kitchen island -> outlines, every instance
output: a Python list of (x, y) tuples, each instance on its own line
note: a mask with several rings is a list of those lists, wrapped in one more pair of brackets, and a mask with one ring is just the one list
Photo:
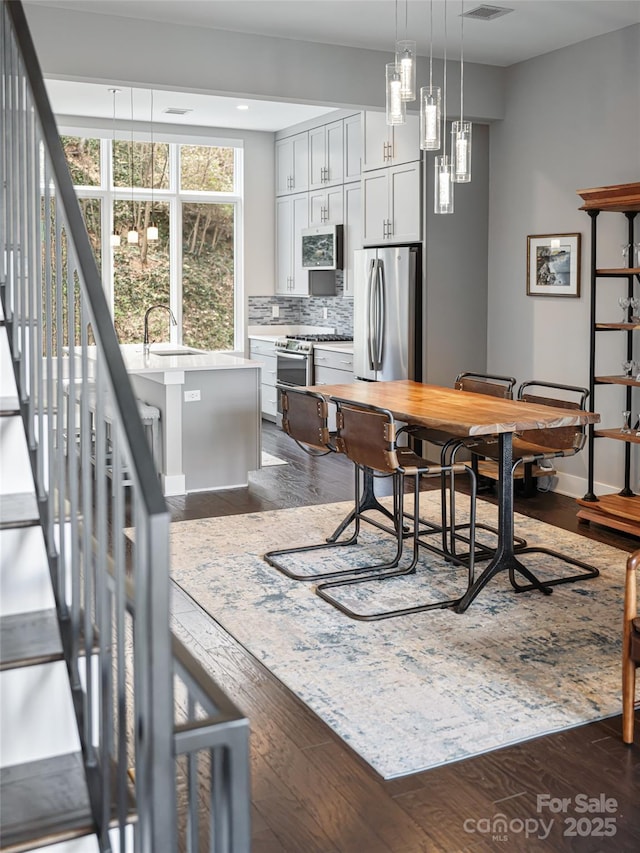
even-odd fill
[(193, 492), (247, 486), (248, 472), (260, 468), (261, 436), (260, 401), (260, 364), (231, 354), (196, 350), (168, 344), (152, 344), (147, 354), (141, 345), (123, 345), (121, 349), (136, 397), (146, 404), (157, 407), (160, 411), (161, 457), (157, 460), (164, 496), (174, 496)]

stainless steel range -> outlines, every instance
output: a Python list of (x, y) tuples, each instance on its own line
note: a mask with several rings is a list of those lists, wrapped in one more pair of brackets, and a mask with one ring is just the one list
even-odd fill
[[(299, 387), (314, 384), (314, 367), (313, 351), (314, 345), (321, 343), (352, 340), (352, 336), (335, 334), (299, 334), (278, 338), (275, 343), (275, 347), (277, 359), (276, 370), (277, 383), (294, 387)], [(280, 414), (280, 402), (278, 398), (278, 410)]]

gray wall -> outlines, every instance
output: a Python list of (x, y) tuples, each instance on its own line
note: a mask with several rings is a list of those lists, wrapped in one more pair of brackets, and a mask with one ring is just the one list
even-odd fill
[[(640, 24), (592, 39), (509, 68), (506, 74), (505, 119), (492, 125), (490, 166), (488, 363), (491, 370), (515, 375), (519, 381), (534, 378), (587, 386), (589, 378), (589, 291), (590, 217), (579, 209), (578, 189), (640, 181)], [(580, 299), (526, 296), (526, 257), (527, 235), (582, 233), (582, 285)], [(604, 240), (599, 241), (598, 266), (622, 266), (620, 244), (625, 243), (626, 221), (622, 214), (602, 214), (599, 219)], [(620, 442), (598, 442), (596, 479), (615, 488), (622, 485), (620, 462), (622, 451)], [(597, 390), (596, 402), (605, 426), (618, 426), (624, 399), (619, 388)], [(604, 354), (599, 371), (620, 373), (623, 354), (623, 335), (599, 336), (599, 351)], [(614, 321), (620, 317), (616, 296), (622, 294), (623, 283), (601, 282), (603, 299), (600, 319)], [(586, 453), (561, 466), (574, 477), (585, 477)], [(560, 488), (578, 495), (584, 492), (584, 483), (564, 477)], [(635, 236), (640, 240), (640, 223)]]
[(456, 184), (454, 188), (454, 215), (437, 215), (433, 213), (433, 155), (427, 156), (425, 202), (425, 244), (427, 305), (426, 326), (426, 378), (429, 383), (451, 386), (457, 374), (464, 371), (486, 371), (488, 212), (489, 160), (489, 126), (477, 124), (473, 128), (472, 181), (467, 184)]

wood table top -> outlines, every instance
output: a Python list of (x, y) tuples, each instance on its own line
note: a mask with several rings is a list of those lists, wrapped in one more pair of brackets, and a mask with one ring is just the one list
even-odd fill
[(338, 398), (388, 409), (399, 420), (416, 425), (442, 430), (458, 436), (490, 435), (536, 429), (544, 429), (598, 423), (601, 417), (595, 413), (505, 399), (407, 380), (377, 382), (358, 381), (346, 384), (310, 386), (308, 390), (317, 392), (328, 398)]

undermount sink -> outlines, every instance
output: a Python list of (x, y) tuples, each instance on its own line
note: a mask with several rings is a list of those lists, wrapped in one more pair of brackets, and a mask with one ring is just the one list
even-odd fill
[(150, 349), (150, 355), (169, 356), (187, 355), (198, 354), (202, 351), (185, 347), (174, 348), (160, 347), (156, 349), (153, 345)]

